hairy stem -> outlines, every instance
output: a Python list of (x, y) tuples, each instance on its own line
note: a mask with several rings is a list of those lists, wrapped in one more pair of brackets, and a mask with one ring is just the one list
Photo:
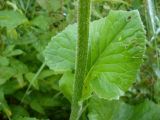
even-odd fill
[(86, 73), (87, 62), (88, 50), (88, 43), (89, 31), (90, 13), (90, 7), (91, 1), (89, 0), (79, 0), (78, 15), (78, 37), (77, 48), (76, 61), (75, 78), (73, 94), (72, 101), (72, 107), (70, 118), (70, 120), (78, 120), (80, 117), (81, 112), (82, 108), (82, 104), (80, 104), (77, 102), (81, 99), (82, 95), (83, 83)]

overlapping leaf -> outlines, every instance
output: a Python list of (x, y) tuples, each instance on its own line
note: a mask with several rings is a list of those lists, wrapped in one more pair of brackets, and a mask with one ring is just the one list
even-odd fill
[(159, 120), (160, 118), (159, 113), (160, 115), (160, 106), (158, 106), (152, 102), (147, 100), (142, 103), (135, 105), (131, 105), (124, 103), (121, 101), (109, 101), (96, 98), (92, 98), (89, 105), (89, 115), (88, 113), (89, 120)]
[(0, 67), (0, 85), (4, 84), (6, 82), (15, 74), (15, 70), (13, 68), (9, 67)]
[(26, 17), (21, 13), (16, 11), (4, 10), (5, 11), (0, 11), (0, 26), (2, 27), (6, 27), (10, 29), (12, 29), (23, 23), (27, 21)]
[[(92, 22), (90, 28), (89, 45), (88, 66), (87, 70), (88, 72), (84, 81), (83, 98), (86, 98), (90, 96), (91, 92), (95, 92), (99, 97), (109, 99), (116, 99), (120, 96), (124, 94), (122, 93), (127, 90), (131, 85), (135, 79), (138, 69), (142, 61), (142, 57), (145, 49), (145, 32), (138, 11), (134, 11), (127, 12), (125, 11), (111, 11), (108, 17)], [(65, 30), (54, 37), (47, 47), (45, 51), (45, 59), (48, 66), (56, 72), (60, 72), (64, 73), (67, 71), (74, 70), (76, 45), (77, 35), (77, 28), (76, 24), (67, 27)], [(66, 84), (70, 84), (67, 81)]]
[(73, 82), (74, 78), (74, 74), (70, 72), (68, 72), (64, 73), (64, 74), (60, 80), (59, 83), (60, 88), (64, 95), (71, 101), (72, 96)]

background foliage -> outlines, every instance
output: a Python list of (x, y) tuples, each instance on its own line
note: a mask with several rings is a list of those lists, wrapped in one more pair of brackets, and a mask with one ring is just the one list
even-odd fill
[[(60, 90), (59, 85), (59, 80), (63, 76), (60, 74), (52, 71), (44, 64), (43, 50), (52, 37), (65, 28), (69, 24), (76, 22), (77, 0), (1, 0), (0, 3), (0, 104), (0, 119), (5, 120), (9, 119), (16, 120), (67, 120), (70, 113), (70, 103), (64, 96)], [(109, 101), (100, 101), (95, 97), (92, 99), (88, 109), (88, 118), (92, 120), (104, 120), (107, 117), (114, 120), (124, 120), (127, 118), (134, 119), (138, 116), (145, 120), (151, 120), (153, 116), (156, 120), (160, 119), (157, 115), (159, 115), (158, 110), (160, 111), (160, 61), (159, 57), (160, 53), (160, 37), (158, 36), (160, 31), (160, 1), (156, 0), (149, 2), (152, 0), (93, 0), (92, 7), (92, 14), (91, 19), (94, 20), (107, 16), (110, 10), (129, 10), (138, 9), (145, 26), (147, 33), (147, 50), (144, 57), (144, 62), (138, 75), (136, 81), (130, 89), (121, 99), (120, 101), (110, 101), (115, 106), (110, 111), (105, 108), (111, 108)], [(105, 115), (107, 116), (104, 118), (99, 118), (97, 117)], [(93, 106), (97, 106), (95, 110), (91, 109)], [(132, 112), (125, 116), (128, 110)], [(105, 112), (98, 113), (98, 111), (102, 111), (103, 108)], [(107, 107), (98, 107), (101, 105)]]

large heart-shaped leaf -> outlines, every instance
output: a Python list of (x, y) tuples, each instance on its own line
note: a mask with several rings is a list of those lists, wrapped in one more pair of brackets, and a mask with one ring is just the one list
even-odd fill
[(142, 103), (135, 105), (130, 105), (125, 103), (121, 101), (109, 101), (101, 99), (96, 98), (92, 98), (90, 102), (89, 103), (89, 115), (88, 113), (89, 120), (159, 120), (160, 118), (160, 106), (155, 104), (152, 102), (147, 100)]
[[(123, 11), (111, 11), (108, 17), (92, 22), (90, 28), (89, 45), (88, 66), (87, 70), (88, 72), (84, 81), (83, 98), (86, 98), (90, 96), (91, 92), (95, 92), (99, 97), (109, 99), (116, 99), (124, 93), (131, 85), (135, 79), (138, 69), (140, 66), (145, 47), (145, 34), (144, 27), (141, 21), (138, 11), (134, 10), (129, 12)], [(75, 24), (67, 27), (65, 30), (54, 37), (47, 47), (45, 51), (45, 59), (48, 66), (52, 69), (57, 72), (61, 72), (63, 73), (67, 71), (74, 70), (75, 62), (75, 57), (77, 34), (77, 25)], [(70, 84), (67, 81), (66, 84)]]

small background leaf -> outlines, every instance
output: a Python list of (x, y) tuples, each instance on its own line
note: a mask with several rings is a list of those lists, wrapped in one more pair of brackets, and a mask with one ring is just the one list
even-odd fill
[(0, 26), (3, 27), (7, 27), (8, 29), (12, 29), (23, 23), (27, 21), (26, 17), (21, 13), (17, 12), (19, 11), (7, 10), (3, 10), (5, 11), (0, 11)]

